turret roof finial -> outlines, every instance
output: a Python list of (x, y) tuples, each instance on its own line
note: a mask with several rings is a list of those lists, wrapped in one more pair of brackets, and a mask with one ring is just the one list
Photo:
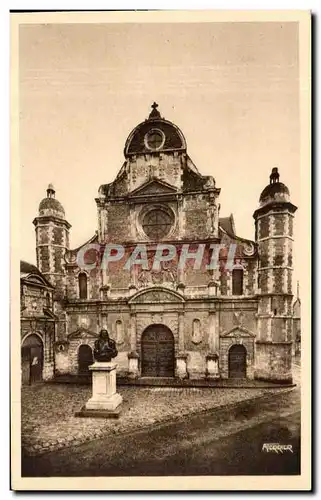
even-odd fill
[(52, 183), (51, 182), (48, 186), (47, 191), (47, 197), (49, 198), (54, 197), (55, 193), (55, 191), (54, 187)]
[(273, 184), (279, 182), (280, 173), (279, 175), (278, 170), (278, 168), (277, 167), (273, 167), (270, 176), (270, 184)]

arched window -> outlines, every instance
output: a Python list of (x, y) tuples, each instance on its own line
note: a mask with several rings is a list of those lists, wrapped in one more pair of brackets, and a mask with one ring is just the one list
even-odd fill
[(243, 270), (241, 269), (234, 269), (232, 273), (232, 295), (243, 295)]
[(78, 276), (79, 294), (79, 298), (82, 299), (87, 299), (87, 277), (86, 273), (80, 273)]

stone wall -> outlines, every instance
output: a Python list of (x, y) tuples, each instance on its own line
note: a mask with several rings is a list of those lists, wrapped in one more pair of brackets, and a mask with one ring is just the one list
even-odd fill
[(115, 242), (117, 245), (130, 240), (130, 208), (128, 203), (117, 203), (108, 205), (107, 227), (106, 234), (109, 242)]
[(255, 374), (255, 378), (264, 380), (268, 380), (277, 382), (292, 383), (292, 357), (291, 350), (292, 344), (291, 342), (278, 344), (270, 342), (265, 342), (261, 343), (257, 343), (256, 346)]
[(183, 211), (185, 220), (183, 237), (187, 237), (189, 239), (197, 239), (208, 238), (210, 235), (210, 226), (211, 222), (208, 216), (207, 210), (209, 198), (208, 194), (195, 194), (191, 195), (186, 195), (184, 201), (184, 206)]
[(172, 153), (166, 153), (137, 155), (131, 156), (128, 161), (129, 177), (129, 187), (130, 191), (137, 189), (145, 183), (152, 177), (156, 177), (179, 189), (181, 186), (181, 174), (182, 176), (181, 165), (186, 161), (183, 155), (176, 152)]

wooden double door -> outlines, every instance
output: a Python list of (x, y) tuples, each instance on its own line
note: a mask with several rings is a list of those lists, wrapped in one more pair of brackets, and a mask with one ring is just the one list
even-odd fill
[(143, 333), (141, 342), (142, 358), (142, 376), (149, 377), (174, 377), (175, 371), (175, 359), (174, 338), (170, 329), (163, 325), (159, 324), (155, 324), (148, 327)]
[(229, 378), (246, 378), (246, 350), (244, 346), (240, 344), (232, 345), (229, 351), (228, 357), (229, 367)]

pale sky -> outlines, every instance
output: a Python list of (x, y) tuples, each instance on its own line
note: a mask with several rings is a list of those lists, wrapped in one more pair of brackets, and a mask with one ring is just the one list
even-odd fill
[[(234, 213), (237, 235), (254, 240), (254, 221), (252, 215), (257, 206), (260, 193), (268, 182), (272, 166), (278, 166), (281, 180), (289, 187), (293, 204), (299, 206), (300, 160), (298, 29), (297, 23), (242, 23), (171, 24), (62, 24), (24, 25), (20, 29), (20, 161), (22, 166), (21, 235), (21, 259), (36, 263), (33, 219), (37, 214), (39, 202), (45, 196), (48, 183), (54, 183), (57, 198), (64, 206), (67, 220), (71, 223), (71, 247), (76, 247), (90, 238), (97, 228), (97, 209), (94, 199), (101, 184), (111, 182), (123, 164), (123, 148), (130, 131), (148, 116), (153, 101), (158, 102), (161, 115), (179, 126), (186, 138), (188, 154), (202, 174), (215, 176), (216, 186), (220, 188), (221, 217)], [(298, 263), (294, 261), (295, 279), (299, 279)]]

